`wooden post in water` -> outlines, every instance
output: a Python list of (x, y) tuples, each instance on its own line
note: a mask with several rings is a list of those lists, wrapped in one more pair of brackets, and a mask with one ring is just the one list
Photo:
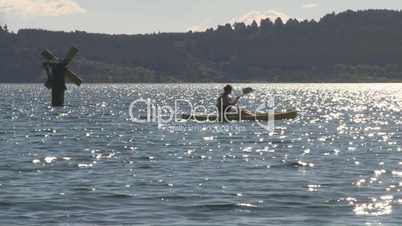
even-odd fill
[(64, 106), (64, 98), (66, 89), (66, 79), (72, 82), (78, 86), (81, 84), (81, 79), (77, 76), (71, 71), (67, 67), (72, 60), (78, 51), (76, 48), (72, 47), (67, 54), (66, 58), (64, 60), (60, 60), (49, 51), (47, 50), (43, 51), (42, 56), (47, 60), (43, 63), (43, 67), (44, 67), (48, 76), (48, 80), (46, 81), (45, 86), (49, 89), (51, 89), (52, 99), (52, 106), (57, 107)]
[(65, 92), (64, 90), (56, 89), (53, 88), (52, 91), (52, 106), (55, 107), (59, 107), (64, 106), (64, 100)]

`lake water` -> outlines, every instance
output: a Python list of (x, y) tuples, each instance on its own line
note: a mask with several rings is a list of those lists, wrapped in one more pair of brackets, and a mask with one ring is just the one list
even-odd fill
[[(172, 105), (175, 99), (185, 99), (196, 105), (205, 105), (211, 110), (223, 84), (143, 85), (85, 85), (79, 88), (69, 87), (64, 108), (52, 108), (48, 106), (50, 93), (41, 85), (14, 85), (2, 84), (0, 88), (0, 225), (255, 225), (402, 225), (402, 165), (401, 126), (402, 84), (234, 84), (235, 88), (250, 86), (257, 90), (241, 100), (241, 105), (250, 108), (270, 100), (275, 100), (275, 111), (298, 110), (298, 119), (275, 122), (275, 131), (268, 131), (255, 122), (223, 123), (171, 122), (169, 128), (158, 126), (157, 122), (137, 123), (131, 121), (129, 111), (130, 103), (141, 98), (149, 98), (159, 105)], [(135, 114), (141, 110), (136, 106)]]

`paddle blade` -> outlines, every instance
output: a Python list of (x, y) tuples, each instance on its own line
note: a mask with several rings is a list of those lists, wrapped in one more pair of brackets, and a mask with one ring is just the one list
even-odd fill
[(48, 50), (44, 50), (44, 52), (43, 50), (41, 54), (46, 60), (51, 61), (58, 61), (58, 58), (52, 53)]
[(66, 64), (69, 64), (78, 52), (78, 49), (74, 47), (71, 47), (68, 52), (64, 60), (65, 65)]
[(66, 80), (70, 81), (76, 85), (79, 86), (81, 85), (82, 81), (75, 73), (69, 70), (66, 70), (65, 75), (64, 75)]
[(250, 87), (246, 87), (248, 88), (244, 88), (242, 91), (244, 96), (245, 95), (246, 95), (253, 92), (254, 90)]

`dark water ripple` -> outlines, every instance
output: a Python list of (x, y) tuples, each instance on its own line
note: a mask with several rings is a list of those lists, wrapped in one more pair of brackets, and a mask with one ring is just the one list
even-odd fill
[[(187, 84), (183, 85), (87, 85), (80, 88), (69, 87), (66, 107), (59, 109), (48, 107), (49, 92), (40, 85), (1, 85), (0, 132), (0, 225), (381, 225), (402, 225), (402, 195), (401, 124), (402, 84), (312, 84), (276, 85), (250, 84), (236, 86), (254, 86), (257, 91), (243, 100), (241, 104), (249, 108), (274, 98), (276, 111), (297, 109), (301, 115), (295, 120), (276, 122), (274, 132), (267, 131), (252, 122), (237, 123), (231, 126), (211, 123), (176, 123), (182, 130), (158, 129), (157, 123), (140, 124), (131, 122), (128, 110), (130, 103), (140, 97), (154, 99), (157, 103), (173, 105), (175, 99), (187, 99), (198, 104), (212, 103), (222, 84)], [(206, 107), (212, 111), (214, 105)]]

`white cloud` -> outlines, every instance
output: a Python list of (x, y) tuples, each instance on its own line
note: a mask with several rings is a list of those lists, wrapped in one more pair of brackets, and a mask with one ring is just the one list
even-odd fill
[(262, 19), (264, 19), (268, 18), (273, 21), (275, 21), (279, 16), (285, 23), (289, 18), (290, 17), (286, 14), (278, 11), (272, 10), (268, 10), (266, 11), (252, 11), (245, 14), (237, 18), (232, 19), (231, 23), (239, 22), (243, 22), (246, 24), (250, 24), (254, 21), (255, 21), (259, 24)]
[(303, 4), (302, 7), (302, 8), (307, 9), (315, 8), (318, 7), (318, 4), (314, 3), (305, 3), (307, 4)]
[(205, 31), (210, 27), (203, 25), (196, 25), (194, 26), (193, 26), (187, 29), (187, 30), (195, 32), (201, 32)]
[[(229, 23), (233, 24), (237, 22), (242, 22), (248, 25), (253, 24), (251, 23), (255, 20), (259, 25), (262, 19), (264, 19), (268, 18), (272, 21), (275, 21), (279, 16), (285, 23), (288, 19), (289, 21), (289, 16), (287, 14), (277, 11), (273, 10), (261, 11), (254, 10), (256, 11), (251, 11), (240, 16), (236, 18), (234, 18), (229, 21), (218, 23), (217, 24), (222, 24)], [(211, 24), (210, 20), (209, 23), (204, 23), (201, 25), (196, 25), (189, 28), (188, 30), (195, 31), (203, 31), (207, 30), (207, 29), (215, 26), (216, 24)]]
[(81, 8), (77, 3), (71, 0), (0, 0), (0, 13), (9, 13), (26, 16), (60, 16), (72, 14), (77, 13), (86, 13), (85, 9)]

